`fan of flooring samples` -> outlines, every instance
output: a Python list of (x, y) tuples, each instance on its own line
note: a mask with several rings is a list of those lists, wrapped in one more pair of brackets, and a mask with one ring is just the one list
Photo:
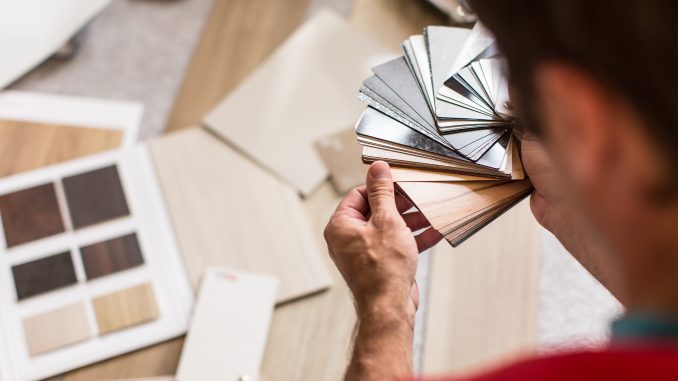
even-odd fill
[(368, 105), (356, 126), (357, 138), (362, 147), (362, 158), (365, 163), (382, 160), (391, 164), (398, 191), (407, 197), (426, 217), (429, 221), (454, 247), (527, 196), (532, 191), (532, 184), (525, 178), (519, 154), (519, 134), (514, 129), (514, 118), (509, 100), (507, 81), (502, 72), (503, 62), (492, 37), (479, 23), (472, 29), (432, 26), (425, 28), (423, 35), (412, 36), (402, 44), (405, 55), (372, 68), (374, 75), (363, 81), (358, 97)]

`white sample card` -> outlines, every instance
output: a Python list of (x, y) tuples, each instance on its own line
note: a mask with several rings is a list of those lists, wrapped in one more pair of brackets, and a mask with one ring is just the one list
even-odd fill
[(236, 381), (244, 379), (253, 381), (259, 379), (259, 370), (265, 348), (274, 307), (278, 281), (273, 277), (220, 268), (213, 267), (207, 269), (204, 275), (186, 341), (185, 341), (176, 377), (177, 381)]

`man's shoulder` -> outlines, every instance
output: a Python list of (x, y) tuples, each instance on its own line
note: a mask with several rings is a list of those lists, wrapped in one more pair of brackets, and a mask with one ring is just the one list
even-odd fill
[(434, 379), (430, 381), (468, 381), (543, 380), (562, 381), (579, 380), (583, 381), (598, 380), (678, 380), (678, 346), (658, 346), (647, 344), (632, 346), (617, 346), (602, 350), (592, 350), (574, 351), (526, 359), (481, 375), (464, 378)]

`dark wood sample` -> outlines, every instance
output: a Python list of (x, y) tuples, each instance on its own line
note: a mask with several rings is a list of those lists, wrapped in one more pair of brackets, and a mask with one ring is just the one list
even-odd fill
[(11, 247), (60, 233), (64, 231), (64, 226), (53, 183), (46, 184), (0, 196), (0, 209), (7, 247)]
[(12, 269), (18, 299), (20, 300), (77, 283), (77, 280), (70, 252), (64, 252), (58, 254), (36, 260), (15, 266)]
[(143, 258), (136, 234), (132, 233), (127, 235), (102, 242), (86, 246), (80, 249), (84, 267), (88, 279), (93, 279), (134, 267), (139, 266), (144, 262)]
[(112, 165), (107, 167), (69, 177), (63, 179), (65, 193), (73, 225), (77, 229), (129, 215), (129, 210), (116, 165)]

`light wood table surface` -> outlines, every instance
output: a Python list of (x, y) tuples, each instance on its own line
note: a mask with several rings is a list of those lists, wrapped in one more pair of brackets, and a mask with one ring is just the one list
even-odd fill
[[(255, 68), (270, 52), (302, 23), (309, 6), (309, 0), (216, 0), (201, 40), (195, 52), (167, 126), (168, 131), (198, 125), (203, 115)], [(338, 273), (333, 270), (335, 284), (330, 290), (278, 307), (275, 314), (262, 370), (264, 380), (335, 380), (340, 378), (348, 358), (348, 350), (354, 322), (354, 314), (350, 296)], [(351, 21), (395, 49), (408, 35), (420, 33), (422, 27), (432, 24), (446, 24), (446, 18), (422, 1), (406, 0), (353, 0)], [(81, 381), (134, 378), (171, 374), (175, 372), (183, 341), (179, 338), (64, 374), (60, 379), (67, 381)], [(14, 160), (6, 147), (0, 155), (0, 163), (13, 163), (0, 169), (3, 175), (51, 163), (55, 160), (80, 156), (92, 152), (90, 142), (95, 141), (98, 149), (105, 149), (118, 144), (120, 136), (91, 136), (91, 131), (69, 132), (73, 151), (60, 145), (58, 154), (53, 153), (56, 147), (34, 146), (35, 157), (28, 163)], [(305, 201), (307, 212), (320, 240), (323, 227), (339, 199), (327, 183)], [(4, 128), (0, 128), (0, 137), (11, 142), (11, 146), (30, 147), (34, 137)], [(526, 272), (513, 268), (510, 274), (521, 288), (526, 285), (523, 274), (533, 280), (535, 261), (528, 255)], [(506, 303), (498, 305), (485, 303), (476, 309), (477, 313), (502, 314)], [(440, 290), (451, 287), (453, 283), (440, 275), (433, 285)], [(455, 295), (453, 300), (473, 301), (474, 290), (464, 290), (465, 296)], [(441, 346), (435, 355), (436, 361), (448, 360), (447, 347)], [(467, 306), (449, 305), (445, 313), (453, 315)], [(483, 265), (488, 263), (488, 257), (480, 257), (474, 268), (479, 274)], [(522, 305), (509, 308), (524, 308), (528, 316), (534, 307), (531, 300)], [(522, 336), (514, 339), (518, 344), (533, 339), (527, 327), (527, 339)], [(460, 272), (461, 263), (445, 265), (453, 272)], [(493, 340), (468, 344), (479, 346), (495, 345)], [(471, 266), (474, 259), (468, 257), (461, 262)], [(516, 348), (510, 343), (502, 342), (503, 348)], [(452, 339), (455, 335), (446, 333), (441, 339)], [(438, 319), (436, 325), (445, 329), (443, 320)], [(440, 366), (429, 365), (429, 369), (441, 370)], [(465, 366), (456, 361), (454, 369)], [(477, 363), (477, 359), (465, 359), (469, 363)], [(439, 292), (440, 297), (444, 298), (445, 292)], [(478, 349), (483, 356), (488, 352)], [(483, 327), (467, 327), (478, 330)]]

